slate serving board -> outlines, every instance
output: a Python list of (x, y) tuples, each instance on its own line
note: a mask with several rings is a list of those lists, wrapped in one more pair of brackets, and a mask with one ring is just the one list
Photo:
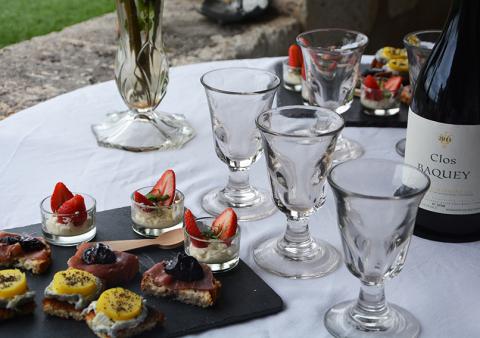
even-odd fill
[[(283, 303), (281, 298), (252, 270), (241, 260), (239, 264), (233, 271), (215, 275), (222, 283), (221, 295), (214, 307), (205, 309), (162, 298), (147, 297), (147, 303), (164, 313), (166, 318), (164, 327), (158, 327), (141, 336), (146, 337), (176, 337), (194, 333), (276, 313), (283, 310)], [(52, 246), (53, 263), (47, 273), (39, 276), (28, 273), (27, 279), (30, 289), (35, 290), (37, 307), (33, 316), (20, 317), (0, 323), (1, 337), (96, 337), (84, 322), (80, 322), (53, 317), (46, 316), (41, 309), (41, 304), (43, 297), (43, 291), (52, 279), (55, 272), (67, 268), (66, 260), (74, 254), (75, 249)], [(107, 240), (132, 239), (140, 238), (131, 230), (130, 207), (126, 207), (97, 213), (97, 235), (95, 241)], [(174, 255), (177, 250), (163, 250), (156, 248), (145, 248), (132, 252), (138, 255), (140, 262), (140, 273), (144, 272), (156, 262)], [(7, 230), (13, 232), (40, 235), (41, 231), (40, 224)], [(137, 274), (135, 280), (124, 286), (140, 294), (140, 286), (141, 274)]]
[[(366, 115), (362, 112), (363, 108), (358, 97), (355, 97), (351, 108), (341, 116), (345, 118), (346, 126), (355, 127), (383, 127), (406, 128), (407, 124), (407, 119), (408, 107), (402, 103), (400, 111), (397, 115), (386, 117), (379, 117)], [(277, 92), (277, 106), (298, 105), (303, 105), (303, 101), (300, 93), (298, 93), (287, 90), (283, 87), (282, 65), (281, 61), (275, 65), (275, 73), (281, 80), (281, 84)], [(362, 65), (361, 70), (369, 66), (367, 65)]]

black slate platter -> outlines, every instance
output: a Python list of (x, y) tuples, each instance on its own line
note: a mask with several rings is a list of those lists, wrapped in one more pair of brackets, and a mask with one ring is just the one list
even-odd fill
[[(283, 311), (283, 303), (281, 298), (241, 260), (239, 264), (233, 271), (215, 275), (222, 283), (221, 295), (214, 307), (206, 309), (180, 303), (172, 300), (152, 297), (147, 297), (147, 303), (164, 313), (166, 318), (164, 327), (157, 327), (152, 331), (145, 333), (142, 337), (177, 337), (244, 321)], [(53, 263), (47, 273), (39, 276), (28, 274), (27, 278), (30, 289), (35, 290), (37, 307), (34, 315), (16, 318), (0, 324), (0, 337), (96, 337), (85, 323), (46, 316), (41, 309), (43, 291), (52, 279), (55, 272), (67, 268), (66, 260), (74, 254), (75, 249), (52, 246)], [(134, 239), (139, 238), (131, 229), (130, 208), (126, 207), (97, 213), (97, 234), (95, 241), (107, 240)], [(175, 254), (176, 250), (162, 250), (154, 248), (145, 248), (133, 252), (139, 256), (141, 273), (162, 259), (171, 257)], [(38, 224), (25, 227), (7, 230), (12, 232), (34, 234), (42, 233)], [(137, 274), (135, 280), (124, 286), (140, 294), (140, 286), (141, 274)]]
[[(397, 115), (387, 117), (380, 117), (370, 116), (363, 113), (361, 104), (359, 98), (355, 97), (351, 108), (341, 116), (345, 118), (346, 126), (355, 127), (383, 127), (406, 128), (407, 120), (408, 107), (402, 103), (400, 111)], [(277, 92), (277, 106), (298, 105), (303, 105), (303, 101), (300, 93), (292, 92), (283, 87), (282, 65), (281, 61), (275, 65), (275, 72), (282, 82)], [(367, 65), (362, 65), (362, 67), (367, 67)]]

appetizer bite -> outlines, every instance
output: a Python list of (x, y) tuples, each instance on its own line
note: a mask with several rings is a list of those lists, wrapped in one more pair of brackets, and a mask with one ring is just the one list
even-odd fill
[(67, 263), (69, 267), (86, 271), (101, 279), (108, 286), (113, 286), (125, 283), (131, 281), (139, 271), (139, 262), (137, 256), (125, 252), (113, 251), (106, 245), (102, 243), (82, 243), (78, 248), (76, 254), (69, 259)]
[(301, 49), (297, 44), (293, 44), (289, 47), (288, 54), (288, 59), (283, 62), (283, 84), (285, 89), (296, 92), (300, 92), (302, 89), (302, 76), (301, 74), (303, 62), (303, 58)]
[(97, 277), (88, 272), (72, 268), (64, 271), (60, 271), (55, 274), (53, 280), (47, 287), (44, 292), (43, 308), (44, 312), (50, 315), (65, 318), (71, 318), (77, 320), (83, 320), (84, 316), (82, 312), (92, 301), (97, 299), (104, 288), (104, 283)]
[(91, 329), (98, 337), (105, 338), (115, 337), (119, 338), (135, 336), (152, 329), (157, 325), (163, 323), (164, 315), (151, 307), (147, 306), (145, 300), (139, 295), (126, 289), (120, 288), (113, 288), (103, 292), (97, 301), (93, 301), (84, 311), (85, 319), (88, 325)]
[(26, 235), (22, 235), (0, 231), (0, 267), (14, 267), (30, 271), (35, 274), (40, 274), (46, 271), (51, 263), (51, 248), (42, 237), (33, 237)]
[(144, 273), (141, 283), (141, 288), (144, 293), (160, 297), (171, 297), (181, 302), (202, 307), (210, 307), (215, 303), (219, 295), (221, 287), (221, 283), (215, 279), (211, 270), (208, 265), (198, 262), (195, 258), (184, 253), (178, 253), (172, 260), (159, 262)]
[(367, 75), (363, 81), (361, 88), (361, 94), (360, 98), (361, 104), (365, 107), (364, 112), (369, 115), (386, 116), (396, 115), (400, 109), (400, 99), (402, 91), (402, 77), (398, 76), (395, 76), (388, 78), (377, 76)]
[(208, 264), (214, 272), (225, 271), (232, 269), (238, 264), (239, 260), (240, 237), (241, 233), (237, 221), (237, 216), (232, 208), (228, 208), (215, 218), (211, 217), (207, 217), (195, 219), (190, 210), (186, 209), (184, 217), (185, 231), (185, 252), (194, 257), (200, 262)]
[(94, 199), (90, 196), (86, 194), (73, 194), (62, 182), (58, 182), (55, 187), (52, 195), (45, 198), (41, 204), (42, 226), (43, 235), (47, 241), (55, 245), (68, 246), (74, 245), (91, 239), (96, 235), (95, 220), (96, 203)]
[(131, 197), (131, 216), (133, 223), (133, 230), (139, 234), (146, 237), (156, 237), (163, 232), (168, 231), (175, 227), (181, 227), (183, 214), (184, 202), (184, 195), (178, 190), (176, 190), (176, 178), (173, 170), (168, 170), (163, 173), (161, 177), (153, 187), (146, 187), (136, 190)]
[(12, 318), (18, 316), (33, 313), (35, 306), (34, 298), (35, 296), (35, 291), (29, 291), (25, 274), (17, 269), (7, 269), (5, 270), (0, 270), (0, 321)]

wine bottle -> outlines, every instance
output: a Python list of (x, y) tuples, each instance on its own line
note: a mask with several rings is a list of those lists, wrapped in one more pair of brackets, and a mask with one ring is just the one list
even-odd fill
[(477, 48), (480, 44), (480, 2), (476, 0), (453, 0), (449, 16), (439, 39), (418, 77), (410, 110), (408, 120), (405, 162), (418, 168), (431, 178), (431, 186), (421, 203), (416, 219), (415, 234), (430, 239), (448, 242), (464, 242), (480, 240), (480, 65)]

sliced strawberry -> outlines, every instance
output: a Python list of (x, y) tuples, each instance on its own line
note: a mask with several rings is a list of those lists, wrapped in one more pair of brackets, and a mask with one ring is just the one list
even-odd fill
[(58, 222), (65, 224), (71, 221), (76, 226), (80, 226), (85, 222), (87, 218), (87, 214), (86, 207), (84, 199), (81, 195), (75, 195), (75, 196), (63, 203), (61, 207), (58, 209), (57, 213), (62, 216), (58, 217)]
[[(195, 217), (191, 211), (187, 208), (186, 207), (184, 214), (184, 226), (186, 231), (189, 235), (200, 239), (204, 239), (204, 237), (202, 233), (198, 227), (196, 222)], [(203, 248), (208, 246), (207, 242), (200, 241), (196, 239), (192, 238), (190, 238), (193, 245), (200, 248)]]
[(400, 87), (402, 83), (402, 77), (400, 76), (395, 76), (390, 78), (389, 78), (384, 85), (384, 88), (392, 92), (393, 92), (397, 91)]
[(301, 49), (298, 45), (294, 44), (292, 44), (289, 48), (288, 52), (289, 56), (288, 62), (289, 66), (294, 67), (301, 67), (303, 63), (303, 58)]
[(380, 89), (378, 83), (373, 75), (369, 75), (365, 77), (364, 82), (364, 86), (371, 89)]
[[(145, 196), (137, 191), (135, 191), (134, 194), (134, 201), (140, 204), (142, 204), (146, 206), (154, 206), (156, 205)], [(143, 211), (148, 212), (152, 211), (154, 209), (150, 208), (141, 208)]]
[(55, 186), (53, 193), (51, 197), (51, 208), (53, 212), (56, 212), (61, 206), (64, 202), (72, 198), (74, 196), (73, 195), (63, 182), (58, 182)]
[(217, 235), (219, 239), (224, 240), (228, 239), (236, 234), (237, 228), (238, 227), (237, 220), (237, 216), (235, 212), (232, 208), (226, 208), (220, 215), (216, 217), (211, 227), (212, 231)]
[(172, 205), (175, 197), (176, 185), (176, 180), (174, 171), (170, 169), (164, 172), (161, 177), (157, 182), (150, 193), (152, 195), (158, 199), (157, 204), (167, 206)]

